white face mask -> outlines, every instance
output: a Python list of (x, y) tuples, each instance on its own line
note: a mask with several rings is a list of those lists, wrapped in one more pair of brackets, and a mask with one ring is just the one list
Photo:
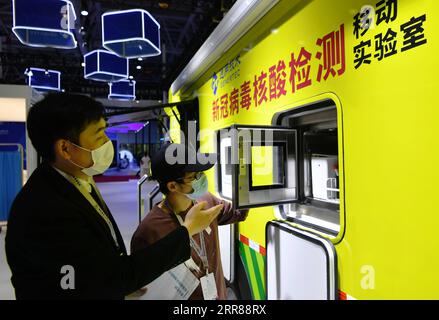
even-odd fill
[(110, 139), (105, 144), (98, 148), (94, 150), (89, 150), (70, 142), (79, 148), (80, 148), (91, 153), (93, 162), (93, 164), (91, 167), (85, 168), (77, 164), (70, 160), (73, 164), (81, 168), (83, 173), (89, 176), (93, 176), (99, 174), (101, 174), (107, 170), (110, 166), (113, 160), (114, 154), (114, 148)]

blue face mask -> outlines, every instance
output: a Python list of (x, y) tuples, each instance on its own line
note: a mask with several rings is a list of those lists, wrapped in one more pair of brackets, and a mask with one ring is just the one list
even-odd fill
[(193, 192), (185, 195), (189, 198), (193, 200), (197, 200), (207, 193), (208, 189), (208, 181), (206, 176), (203, 172), (202, 175), (198, 180), (193, 180), (192, 183)]

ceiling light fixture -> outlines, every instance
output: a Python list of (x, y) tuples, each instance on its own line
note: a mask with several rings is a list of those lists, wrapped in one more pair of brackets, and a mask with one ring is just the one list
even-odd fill
[(82, 16), (87, 16), (89, 14), (87, 10), (82, 10), (81, 13)]

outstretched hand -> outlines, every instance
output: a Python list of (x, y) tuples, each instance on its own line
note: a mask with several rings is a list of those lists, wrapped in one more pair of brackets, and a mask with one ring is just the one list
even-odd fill
[(212, 221), (217, 217), (223, 208), (224, 204), (220, 204), (208, 209), (203, 210), (208, 203), (204, 201), (198, 203), (191, 208), (188, 212), (186, 216), (185, 220), (183, 224), (187, 229), (190, 236), (195, 235), (193, 234), (199, 233), (209, 226)]

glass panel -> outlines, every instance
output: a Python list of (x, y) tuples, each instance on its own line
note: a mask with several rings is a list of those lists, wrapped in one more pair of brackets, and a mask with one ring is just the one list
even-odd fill
[(258, 187), (274, 185), (278, 185), (282, 186), (285, 184), (284, 177), (284, 148), (279, 146), (251, 146), (251, 156), (252, 180), (251, 187)]
[(285, 180), (288, 173), (295, 175), (296, 169), (296, 133), (294, 130), (284, 129), (240, 128), (238, 133), (239, 139), (238, 147), (239, 153), (238, 180), (238, 207), (252, 207), (272, 204), (289, 201), (293, 201), (297, 198), (296, 179)]
[(217, 165), (218, 187), (220, 195), (225, 198), (232, 200), (236, 208), (247, 208), (293, 201), (297, 199), (297, 179), (286, 179), (287, 175), (296, 176), (297, 165), (296, 160), (296, 131), (283, 128), (259, 127), (258, 128), (233, 126), (222, 130), (218, 133), (219, 161)]

